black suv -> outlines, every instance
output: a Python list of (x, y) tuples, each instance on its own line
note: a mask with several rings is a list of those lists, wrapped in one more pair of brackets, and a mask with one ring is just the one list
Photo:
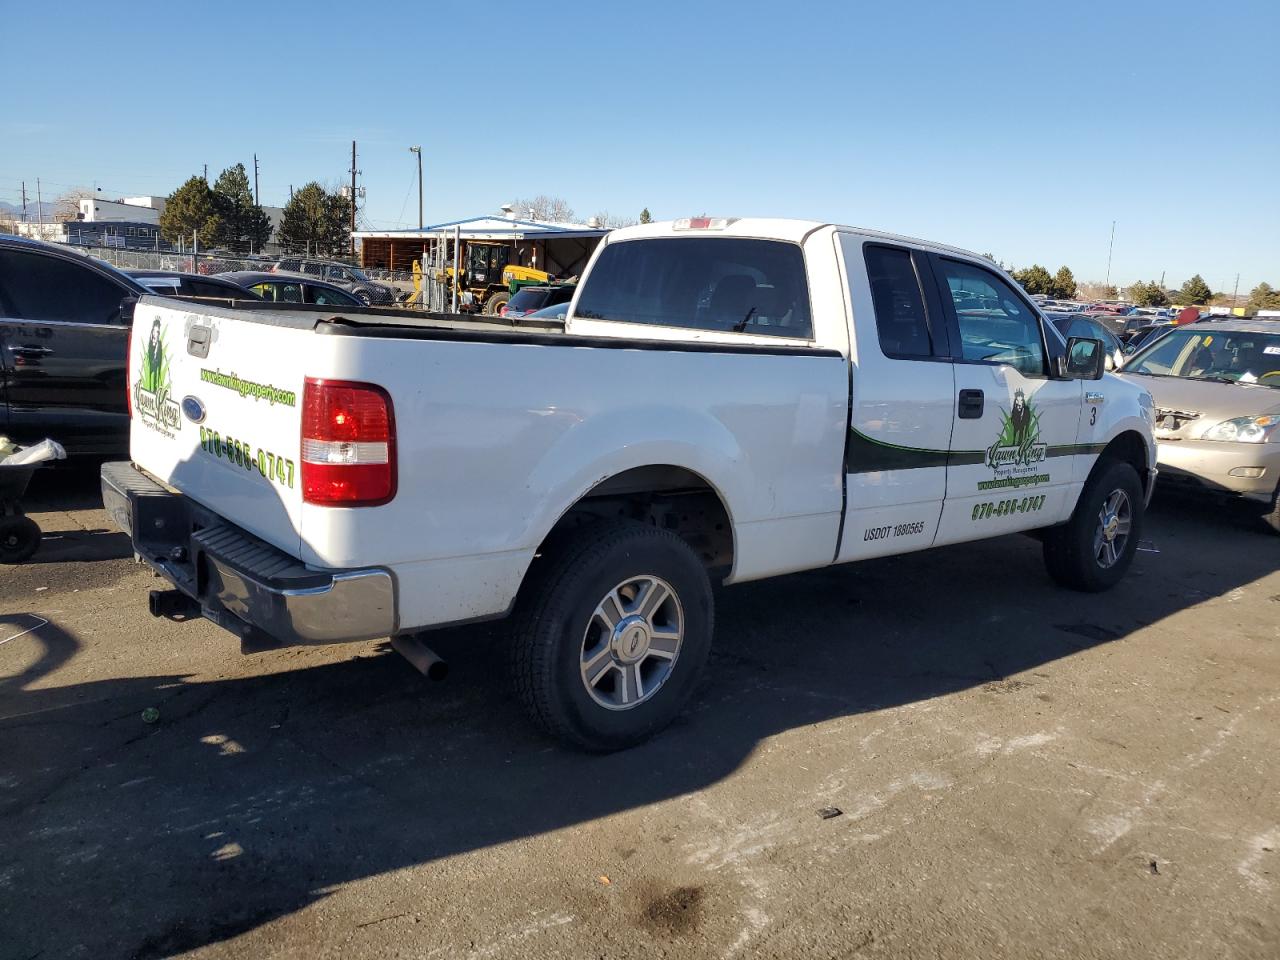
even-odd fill
[(562, 285), (536, 286), (524, 287), (517, 291), (499, 312), (502, 317), (509, 319), (517, 319), (546, 307), (568, 302), (572, 299), (575, 287), (572, 283)]
[(147, 290), (130, 277), (108, 265), (60, 245), (0, 235), (0, 433), (23, 445), (49, 437), (61, 443), (71, 455), (118, 456), (127, 453), (129, 421), (126, 402), (127, 345), (134, 304)]

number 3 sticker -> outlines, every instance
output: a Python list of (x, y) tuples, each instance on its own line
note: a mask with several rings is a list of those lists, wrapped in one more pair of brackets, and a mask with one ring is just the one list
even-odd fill
[(1097, 407), (1093, 406), (1091, 409), (1090, 425), (1096, 425), (1097, 411)]

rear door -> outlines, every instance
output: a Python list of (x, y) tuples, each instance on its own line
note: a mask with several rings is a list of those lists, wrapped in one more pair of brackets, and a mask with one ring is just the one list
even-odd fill
[(301, 497), (299, 450), (304, 373), (314, 337), (306, 320), (289, 314), (256, 314), (250, 311), (145, 298), (136, 309), (129, 374), (133, 413), (130, 449), (132, 459), (147, 472), (270, 543), (297, 556), (299, 549)]
[(121, 303), (134, 291), (85, 264), (57, 255), (0, 248), (0, 355), (9, 410), (9, 433), (26, 443), (49, 437), (63, 444), (70, 452), (94, 455), (120, 455), (126, 450), (128, 429), (125, 384), (125, 363), (128, 328), (121, 318)]
[(927, 255), (905, 246), (864, 241), (862, 237), (840, 234), (837, 239), (847, 279), (854, 334), (850, 417), (846, 461), (847, 503), (837, 562), (926, 548), (934, 542), (946, 492), (948, 452), (952, 434), (952, 400), (955, 385), (946, 318), (931, 279)]
[(1051, 353), (1060, 350), (1026, 297), (995, 272), (973, 261), (934, 255), (930, 257), (940, 298), (948, 312), (955, 374), (954, 425), (947, 475), (947, 495), (937, 542), (957, 542), (1049, 525), (1067, 517), (1074, 502), (1073, 459), (1082, 406), (1083, 384), (1081, 380), (1057, 380), (1050, 377)]

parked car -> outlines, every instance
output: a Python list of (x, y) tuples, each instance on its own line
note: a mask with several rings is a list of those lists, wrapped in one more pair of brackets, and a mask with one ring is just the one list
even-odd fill
[(1093, 338), (1102, 341), (1106, 349), (1106, 370), (1114, 370), (1124, 362), (1125, 356), (1121, 342), (1106, 324), (1097, 319), (1074, 313), (1066, 314), (1046, 314), (1064, 338), (1078, 337), (1083, 338)]
[(518, 319), (545, 307), (570, 302), (577, 285), (569, 284), (561, 285), (535, 286), (520, 288), (499, 311), (499, 315), (511, 319)]
[[(617, 229), (601, 240), (563, 324), (537, 327), (391, 311), (289, 312), (219, 310), (209, 317), (144, 299), (134, 325), (134, 463), (107, 464), (102, 473), (105, 504), (140, 556), (172, 585), (149, 600), (156, 615), (210, 618), (240, 636), (244, 648), (384, 637), (426, 673), (440, 663), (420, 634), (429, 627), (515, 615), (508, 654), (524, 706), (542, 728), (580, 747), (604, 751), (638, 743), (670, 722), (694, 690), (711, 645), (715, 582), (733, 583), (1022, 531), (1037, 531), (1052, 579), (1091, 592), (1117, 584), (1134, 556), (1156, 472), (1147, 391), (1107, 373), (1100, 341), (1062, 338), (1007, 275), (976, 253), (814, 221), (697, 219)], [(177, 341), (163, 370), (147, 358)], [(208, 346), (202, 354), (180, 348), (193, 338)]]
[(1128, 361), (1122, 375), (1149, 388), (1154, 400), (1155, 435), (1162, 478), (1199, 489), (1241, 497), (1264, 506), (1269, 526), (1280, 533), (1280, 385), (1280, 331), (1264, 321), (1231, 320), (1209, 326), (1187, 325), (1171, 329)]
[(566, 318), (570, 305), (568, 301), (552, 305), (532, 312), (527, 314), (521, 318), (523, 321), (562, 320)]
[(231, 301), (244, 300), (261, 300), (261, 296), (253, 291), (220, 276), (207, 276), (171, 271), (129, 270), (125, 272), (149, 290), (157, 294), (194, 299)]
[(1127, 332), (1122, 339), (1123, 351), (1127, 357), (1135, 354), (1141, 349), (1166, 333), (1177, 328), (1174, 324), (1162, 322), (1155, 324), (1142, 324)]
[(276, 272), (303, 274), (326, 282), (347, 291), (366, 304), (394, 304), (404, 298), (401, 291), (394, 286), (372, 280), (360, 269), (340, 262), (296, 257), (285, 257), (278, 261), (272, 269)]
[(365, 302), (357, 298), (354, 294), (334, 285), (305, 275), (276, 272), (237, 271), (219, 275), (224, 279), (236, 284), (264, 300), (275, 302), (339, 306), (366, 306)]
[(0, 433), (23, 445), (51, 437), (75, 456), (119, 456), (127, 452), (129, 421), (126, 397), (126, 353), (133, 306), (148, 291), (134, 279), (111, 266), (63, 245), (0, 235)]

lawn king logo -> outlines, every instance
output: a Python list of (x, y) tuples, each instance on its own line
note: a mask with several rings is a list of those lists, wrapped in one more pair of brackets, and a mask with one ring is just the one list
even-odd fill
[(1027, 400), (1023, 391), (1018, 389), (1015, 394), (1012, 412), (1002, 411), (1003, 419), (1002, 429), (997, 441), (986, 451), (986, 464), (1000, 475), (1002, 471), (1026, 467), (1043, 462), (1047, 456), (1048, 445), (1040, 442), (1039, 415), (1033, 404)]
[(147, 345), (143, 351), (140, 378), (134, 386), (134, 408), (141, 423), (167, 436), (171, 436), (181, 428), (181, 408), (171, 397), (170, 359), (161, 320), (157, 317), (153, 324)]

